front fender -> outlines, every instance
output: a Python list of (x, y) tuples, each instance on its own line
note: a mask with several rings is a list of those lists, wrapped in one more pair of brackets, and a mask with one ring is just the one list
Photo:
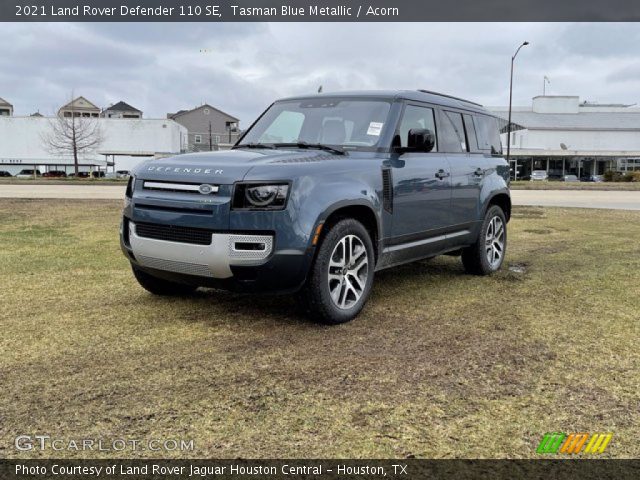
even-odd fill
[(375, 217), (378, 231), (378, 239), (381, 235), (380, 201), (379, 194), (382, 185), (376, 187), (373, 183), (362, 178), (340, 178), (329, 180), (325, 177), (321, 179), (309, 177), (299, 179), (290, 199), (291, 203), (290, 207), (298, 212), (298, 226), (300, 231), (308, 232), (307, 245), (310, 246), (318, 224), (324, 222), (335, 212), (345, 207), (362, 206), (371, 210)]

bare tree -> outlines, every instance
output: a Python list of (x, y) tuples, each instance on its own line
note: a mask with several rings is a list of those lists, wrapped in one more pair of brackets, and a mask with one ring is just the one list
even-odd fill
[(103, 141), (103, 135), (97, 118), (83, 117), (81, 112), (76, 112), (72, 100), (70, 111), (66, 111), (71, 115), (66, 116), (61, 112), (50, 120), (50, 127), (49, 131), (42, 135), (42, 139), (49, 151), (53, 154), (73, 156), (75, 175), (77, 177), (79, 170), (79, 156), (86, 154), (91, 153), (97, 149)]

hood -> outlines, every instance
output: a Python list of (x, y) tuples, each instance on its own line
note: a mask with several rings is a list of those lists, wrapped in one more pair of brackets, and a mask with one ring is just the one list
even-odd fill
[(319, 150), (251, 149), (236, 149), (234, 150), (186, 154), (163, 159), (146, 161), (134, 169), (133, 173), (139, 178), (147, 180), (161, 180), (178, 182), (230, 184), (244, 179), (247, 174), (253, 167), (261, 165), (318, 162), (325, 160), (345, 158), (328, 152)]

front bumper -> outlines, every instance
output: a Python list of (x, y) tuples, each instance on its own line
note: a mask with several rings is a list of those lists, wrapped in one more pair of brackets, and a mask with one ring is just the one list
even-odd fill
[(182, 283), (241, 291), (264, 292), (286, 292), (298, 290), (305, 281), (307, 269), (313, 256), (311, 252), (277, 251), (275, 247), (275, 236), (263, 234), (258, 235), (232, 232), (212, 233), (211, 244), (203, 245), (149, 238), (138, 235), (135, 223), (125, 218), (121, 232), (121, 248), (134, 266), (161, 278)]
[(140, 266), (186, 274), (223, 279), (233, 277), (231, 266), (256, 266), (264, 264), (273, 251), (273, 235), (253, 235), (222, 233), (213, 233), (211, 245), (200, 245), (148, 238), (137, 235), (135, 222), (128, 222), (129, 232), (129, 242), (132, 252)]

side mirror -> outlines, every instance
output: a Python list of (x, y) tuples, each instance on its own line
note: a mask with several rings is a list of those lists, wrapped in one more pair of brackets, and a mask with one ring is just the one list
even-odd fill
[(432, 151), (435, 145), (435, 135), (428, 129), (412, 129), (408, 131), (407, 151), (428, 152)]

